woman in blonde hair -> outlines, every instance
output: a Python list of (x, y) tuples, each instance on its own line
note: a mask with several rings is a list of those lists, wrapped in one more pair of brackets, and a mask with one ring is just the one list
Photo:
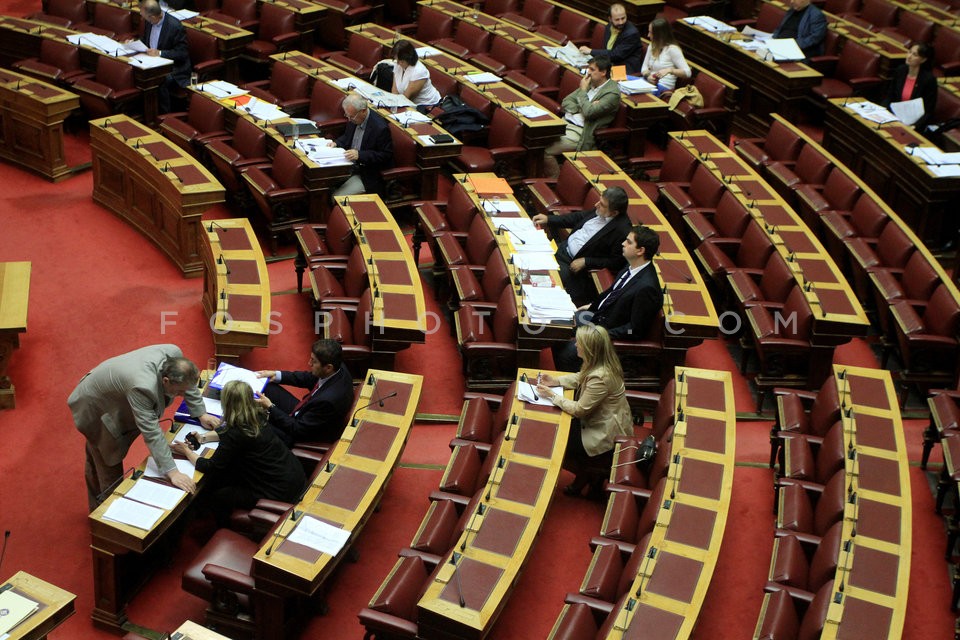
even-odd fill
[[(575, 341), (577, 354), (583, 361), (580, 371), (557, 378), (549, 375), (543, 375), (537, 391), (573, 417), (563, 466), (577, 474), (574, 482), (565, 488), (565, 494), (579, 496), (592, 478), (586, 472), (588, 467), (603, 466), (604, 457), (611, 458), (615, 437), (621, 435), (633, 435), (632, 413), (626, 399), (622, 368), (606, 329), (589, 323), (577, 329)], [(551, 391), (550, 386), (560, 386), (566, 389), (576, 389), (574, 400), (569, 400)]]
[(197, 437), (200, 446), (214, 442), (220, 442), (212, 457), (201, 457), (185, 443), (178, 442), (171, 445), (174, 452), (186, 456), (197, 470), (205, 474), (210, 488), (204, 490), (219, 525), (226, 526), (233, 508), (250, 509), (262, 498), (293, 502), (297, 500), (305, 484), (305, 476), (301, 464), (266, 422), (266, 412), (255, 401), (252, 389), (242, 381), (230, 381), (224, 387), (221, 394), (224, 421), (217, 430), (201, 433)]

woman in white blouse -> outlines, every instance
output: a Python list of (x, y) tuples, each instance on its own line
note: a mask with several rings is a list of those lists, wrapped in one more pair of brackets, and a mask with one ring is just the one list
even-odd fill
[(441, 99), (439, 92), (431, 83), (429, 72), (425, 65), (420, 61), (415, 48), (409, 41), (400, 40), (393, 47), (392, 55), (395, 61), (392, 93), (403, 95), (420, 107), (429, 107), (438, 104)]
[(669, 23), (664, 17), (657, 17), (649, 23), (648, 36), (650, 40), (642, 66), (641, 73), (648, 82), (657, 86), (656, 95), (675, 89), (677, 78), (690, 78), (691, 70), (685, 59), (681, 50), (674, 37)]

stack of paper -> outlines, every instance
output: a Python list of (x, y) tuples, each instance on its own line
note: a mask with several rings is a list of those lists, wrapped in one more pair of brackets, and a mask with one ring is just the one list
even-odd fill
[(548, 55), (554, 58), (558, 58), (563, 60), (569, 64), (576, 67), (586, 67), (591, 56), (580, 52), (578, 47), (569, 41), (564, 47), (543, 46)]
[(891, 112), (879, 105), (868, 101), (862, 101), (860, 102), (852, 102), (846, 105), (847, 108), (867, 120), (881, 124), (898, 121), (897, 119)]
[(200, 91), (213, 96), (218, 99), (222, 99), (230, 97), (234, 97), (247, 94), (248, 92), (233, 84), (222, 80), (200, 83), (198, 87)]
[(426, 58), (432, 56), (440, 55), (441, 51), (433, 47), (428, 46), (424, 46), (415, 49), (417, 53), (419, 58)]
[(192, 18), (200, 15), (198, 12), (187, 9), (179, 9), (181, 10), (167, 12), (171, 15), (181, 21), (181, 22)]
[(221, 363), (209, 383), (210, 387), (217, 389), (222, 389), (229, 381), (238, 380), (247, 383), (256, 394), (262, 392), (268, 381), (267, 378), (258, 378), (255, 372), (226, 363)]
[(405, 127), (409, 127), (411, 123), (431, 122), (431, 117), (421, 113), (415, 109), (405, 110), (391, 115), (392, 117)]
[(0, 628), (0, 636), (6, 637), (7, 632), (8, 633), (39, 609), (39, 604), (17, 593), (12, 589), (8, 589), (0, 594)]
[(736, 28), (717, 19), (710, 16), (700, 15), (702, 16), (692, 16), (681, 19), (692, 25), (699, 26), (705, 30), (714, 33), (725, 33), (736, 32)]
[[(481, 203), (485, 212), (492, 214), (509, 213), (519, 213), (521, 210), (519, 203), (513, 200), (500, 200), (499, 198), (489, 199), (481, 198)], [(514, 220), (519, 218), (508, 218)]]
[(513, 255), (513, 260), (515, 267), (522, 270), (535, 271), (554, 271), (559, 270), (559, 266), (555, 258), (553, 253), (537, 252), (529, 253), (517, 253)]
[(515, 108), (515, 111), (521, 115), (529, 119), (534, 119), (550, 115), (550, 112), (546, 110), (533, 105), (523, 105)]
[(300, 521), (287, 537), (288, 541), (298, 544), (303, 545), (332, 556), (337, 555), (349, 539), (351, 531), (335, 527), (318, 519), (308, 516), (302, 516)]
[(414, 103), (403, 95), (386, 92), (371, 84), (362, 80), (352, 77), (337, 79), (335, 83), (342, 88), (349, 91), (354, 90), (365, 98), (376, 107), (400, 108), (415, 107)]
[(932, 173), (939, 177), (955, 177), (960, 176), (960, 152), (954, 152), (950, 153), (944, 152), (938, 148), (930, 146), (931, 147), (906, 147), (907, 153), (917, 157), (924, 161)]
[(765, 41), (766, 52), (762, 49), (758, 49), (758, 55), (765, 59), (771, 59), (778, 62), (805, 60), (806, 56), (793, 38), (772, 38)]
[(758, 30), (748, 25), (743, 28), (742, 32), (741, 32), (743, 36), (763, 41), (768, 39), (772, 37), (772, 33)]
[[(150, 478), (166, 478), (165, 474), (160, 473), (158, 466), (152, 456), (148, 457), (143, 476)], [(195, 466), (189, 460), (178, 458), (174, 458), (174, 462), (178, 471), (192, 477), (195, 471)]]
[(474, 84), (495, 83), (500, 82), (501, 78), (493, 73), (487, 72), (482, 72), (478, 73), (467, 74), (463, 77), (468, 81)]
[(544, 231), (538, 229), (529, 218), (521, 217), (499, 217), (490, 217), (496, 231), (508, 234), (515, 253), (541, 253), (554, 254), (554, 249)]
[(576, 308), (567, 292), (560, 288), (545, 288), (522, 285), (523, 304), (531, 321), (538, 322), (572, 321)]
[(313, 138), (304, 140), (298, 140), (296, 146), (306, 154), (310, 160), (318, 165), (323, 166), (346, 165), (352, 162), (345, 157), (346, 150), (341, 148), (329, 146), (327, 138)]
[(651, 93), (656, 91), (656, 86), (641, 78), (632, 78), (618, 83), (621, 93), (628, 95), (647, 93)]
[(160, 56), (151, 56), (144, 53), (140, 53), (130, 57), (130, 62), (135, 65), (144, 68), (155, 68), (167, 65), (172, 65), (174, 61)]
[(241, 108), (255, 119), (267, 121), (289, 118), (288, 114), (275, 105), (252, 96)]
[[(189, 422), (193, 424), (198, 424), (198, 419), (190, 416), (189, 409), (184, 399), (175, 411), (174, 420), (180, 422)], [(222, 407), (219, 400), (211, 398), (202, 397), (206, 413), (222, 419)]]
[[(544, 406), (553, 406), (553, 402), (540, 395), (536, 390), (535, 385), (528, 382), (517, 381), (517, 398), (524, 402)], [(562, 395), (563, 391), (562, 387), (549, 387), (556, 395)]]
[(149, 531), (163, 515), (165, 511), (172, 510), (187, 493), (183, 490), (146, 479), (141, 477), (124, 496), (119, 498), (112, 503), (103, 514), (103, 518)]
[(85, 46), (96, 49), (110, 56), (121, 56), (136, 53), (134, 46), (127, 47), (123, 44), (113, 39), (106, 36), (87, 32), (88, 33), (72, 34), (67, 36), (68, 42), (81, 46)]

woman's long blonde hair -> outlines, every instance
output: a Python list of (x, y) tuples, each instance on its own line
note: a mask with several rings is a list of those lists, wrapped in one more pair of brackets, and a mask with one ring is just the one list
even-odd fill
[(221, 391), (221, 401), (225, 426), (229, 428), (237, 428), (250, 437), (257, 437), (265, 417), (265, 411), (255, 402), (252, 389), (245, 382), (234, 380), (227, 383)]
[(622, 379), (623, 375), (622, 367), (618, 357), (613, 347), (612, 342), (606, 329), (593, 324), (581, 325), (577, 330), (575, 339), (581, 350), (583, 362), (581, 368), (581, 373), (585, 374), (595, 369), (604, 368), (615, 377)]

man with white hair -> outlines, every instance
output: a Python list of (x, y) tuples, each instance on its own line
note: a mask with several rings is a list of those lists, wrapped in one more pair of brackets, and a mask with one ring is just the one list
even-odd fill
[(335, 146), (346, 149), (346, 158), (355, 163), (352, 175), (334, 191), (334, 196), (346, 196), (365, 193), (378, 193), (382, 188), (384, 183), (381, 172), (393, 166), (393, 145), (388, 123), (378, 114), (371, 110), (365, 98), (358, 94), (352, 92), (344, 100), (342, 107), (344, 114), (348, 121), (343, 134), (335, 141)]

